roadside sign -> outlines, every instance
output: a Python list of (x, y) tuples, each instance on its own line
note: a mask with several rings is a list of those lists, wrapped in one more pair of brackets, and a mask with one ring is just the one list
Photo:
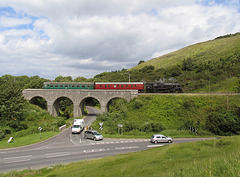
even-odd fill
[(12, 140), (13, 141), (15, 142), (15, 139), (12, 137), (10, 137), (8, 141), (9, 144)]
[(99, 123), (100, 127), (100, 131), (101, 130), (103, 129), (102, 125), (103, 127), (103, 122), (101, 122)]
[(41, 133), (42, 127), (39, 127), (38, 129), (40, 133), (40, 140), (41, 138)]

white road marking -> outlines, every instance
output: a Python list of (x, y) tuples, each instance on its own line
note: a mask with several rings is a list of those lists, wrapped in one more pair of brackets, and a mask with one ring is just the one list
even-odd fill
[(14, 161), (4, 162), (6, 164), (13, 163), (24, 162), (32, 160), (30, 159), (21, 159), (23, 160), (18, 160)]
[(71, 138), (70, 137), (70, 141), (75, 145), (75, 144)]
[(50, 147), (47, 146), (45, 147), (41, 147), (33, 149), (29, 149), (32, 150), (37, 150), (44, 149), (48, 149)]
[(146, 147), (160, 147), (165, 145), (162, 144), (160, 145), (149, 145)]
[(53, 158), (58, 157), (67, 156), (71, 154), (68, 152), (61, 152), (59, 153), (52, 153), (46, 154), (44, 155), (48, 157), (45, 158)]
[(22, 156), (14, 157), (4, 158), (5, 160), (9, 160), (23, 158), (28, 158), (33, 156), (31, 155), (27, 156)]
[(93, 149), (91, 150), (83, 150), (84, 153), (89, 153), (98, 152), (107, 151), (104, 149)]
[(130, 147), (116, 147), (115, 149), (119, 150), (126, 149), (135, 149), (140, 147), (138, 146), (134, 146)]
[(147, 142), (150, 140), (146, 139), (141, 139), (143, 140), (139, 139), (141, 140), (126, 140), (112, 141), (108, 141), (104, 142), (106, 141), (98, 142), (91, 143), (91, 145), (107, 144), (113, 144), (126, 143), (141, 142)]

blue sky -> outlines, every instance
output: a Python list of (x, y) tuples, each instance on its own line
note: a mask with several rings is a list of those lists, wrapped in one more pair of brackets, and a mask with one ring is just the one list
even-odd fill
[(0, 9), (0, 15), (3, 19), (5, 16), (6, 20), (8, 18), (21, 19), (28, 18), (29, 20), (31, 19), (30, 23), (26, 24), (27, 23), (21, 24), (17, 24), (6, 26), (1, 26), (0, 29), (1, 31), (5, 30), (14, 29), (33, 29), (33, 25), (34, 17), (30, 17), (26, 14), (25, 14), (22, 12), (17, 13), (12, 7), (3, 7), (1, 8)]
[(233, 8), (234, 8), (238, 10), (239, 13), (240, 11), (240, 0), (199, 0), (199, 2), (198, 3), (202, 5), (207, 6), (209, 7), (218, 5), (219, 6), (221, 5), (226, 7)]
[(70, 4), (67, 0), (52, 1), (54, 0), (37, 0), (33, 1), (21, 0), (0, 0), (0, 7), (0, 76), (5, 74), (18, 75), (25, 75), (32, 76), (37, 75), (44, 78), (53, 79), (59, 75), (76, 77), (81, 76), (90, 78), (104, 71), (111, 71), (131, 68), (136, 65), (141, 60), (149, 60), (153, 58), (179, 49), (192, 44), (212, 39), (218, 36), (240, 31), (240, 0), (207, 0), (159, 0), (133, 0), (129, 1), (125, 0), (119, 1), (106, 0), (102, 1), (90, 0), (86, 1), (82, 0), (72, 0)]

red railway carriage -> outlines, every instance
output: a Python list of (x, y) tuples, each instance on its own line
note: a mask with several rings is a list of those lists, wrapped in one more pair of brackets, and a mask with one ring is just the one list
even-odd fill
[(95, 89), (101, 89), (106, 90), (104, 89), (120, 90), (144, 90), (144, 83), (142, 82), (95, 82)]

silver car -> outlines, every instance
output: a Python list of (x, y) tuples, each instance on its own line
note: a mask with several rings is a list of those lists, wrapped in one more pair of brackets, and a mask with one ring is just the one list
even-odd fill
[(96, 131), (88, 130), (84, 132), (84, 138), (86, 139), (90, 138), (88, 139), (92, 139), (96, 141), (97, 140), (103, 140), (103, 136), (98, 132)]
[(165, 142), (166, 143), (172, 143), (172, 141), (173, 141), (171, 137), (168, 137), (161, 134), (156, 134), (152, 136), (150, 142), (153, 143)]

